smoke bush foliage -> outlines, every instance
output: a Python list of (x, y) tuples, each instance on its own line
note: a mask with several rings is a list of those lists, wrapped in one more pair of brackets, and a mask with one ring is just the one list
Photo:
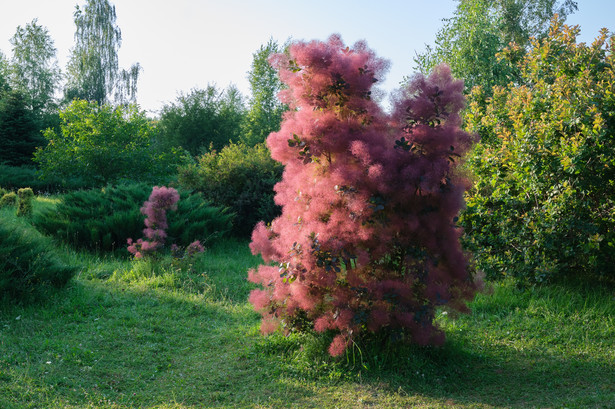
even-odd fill
[(261, 222), (253, 231), (251, 248), (254, 253), (260, 253), (267, 264), (249, 272), (249, 280), (264, 286), (251, 292), (250, 301), (263, 316), (261, 330), (266, 333), (281, 327), (288, 331), (311, 322), (316, 331), (332, 331), (336, 334), (328, 350), (334, 356), (343, 353), (351, 341), (369, 333), (384, 333), (392, 339), (403, 339), (422, 344), (442, 344), (445, 335), (433, 325), (435, 307), (444, 305), (463, 312), (476, 289), (459, 241), (461, 231), (454, 224), (469, 182), (456, 170), (462, 156), (471, 146), (473, 138), (461, 129), (459, 112), (464, 103), (463, 82), (453, 80), (447, 66), (440, 66), (427, 78), (417, 75), (396, 98), (393, 114), (387, 116), (372, 99), (371, 89), (387, 69), (387, 64), (361, 42), (348, 49), (336, 35), (325, 42), (298, 42), (291, 45), (289, 54), (274, 55), (271, 61), (288, 87), (280, 93), (281, 100), (292, 108), (285, 115), (280, 132), (271, 133), (267, 141), (273, 158), (286, 166), (282, 181), (275, 186), (275, 199), (283, 213), (268, 226)]

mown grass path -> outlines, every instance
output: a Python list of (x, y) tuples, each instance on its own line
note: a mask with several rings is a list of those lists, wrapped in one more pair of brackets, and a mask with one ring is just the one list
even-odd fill
[(557, 287), (518, 291), (508, 283), (495, 285), (493, 292), (479, 295), (472, 305), (472, 314), (452, 318), (443, 312), (437, 318), (448, 334), (444, 348), (399, 348), (388, 353), (356, 348), (340, 360), (333, 360), (319, 350), (327, 341), (311, 335), (261, 337), (259, 333), (259, 317), (246, 301), (250, 286), (245, 279), (247, 269), (259, 263), (243, 242), (226, 241), (215, 244), (195, 267), (200, 274), (192, 276), (170, 272), (157, 276), (138, 275), (127, 261), (71, 254), (67, 257), (84, 266), (80, 275), (64, 290), (52, 296), (46, 303), (28, 306), (0, 305), (0, 408), (343, 408), (615, 408), (615, 291), (606, 289), (569, 289)]

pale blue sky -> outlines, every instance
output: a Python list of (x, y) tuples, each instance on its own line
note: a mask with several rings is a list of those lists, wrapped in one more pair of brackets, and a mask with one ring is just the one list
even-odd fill
[[(453, 0), (308, 0), (301, 1), (279, 0), (242, 1), (238, 0), (111, 0), (116, 6), (117, 22), (123, 33), (123, 42), (120, 52), (120, 65), (126, 68), (136, 62), (140, 63), (143, 69), (139, 83), (138, 101), (142, 108), (154, 112), (164, 104), (174, 100), (178, 92), (214, 83), (223, 89), (233, 82), (246, 96), (249, 91), (246, 75), (252, 60), (252, 53), (271, 38), (283, 43), (288, 38), (307, 40), (316, 39), (325, 40), (330, 34), (339, 33), (348, 45), (363, 38), (379, 56), (391, 60), (391, 68), (382, 87), (386, 92), (395, 89), (404, 76), (412, 74), (413, 55), (424, 50), (425, 43), (432, 44), (442, 19), (451, 16), (457, 3)], [(1, 0), (0, 15), (0, 50), (9, 57), (11, 52), (9, 40), (18, 25), (24, 25), (37, 17), (40, 24), (48, 28), (58, 50), (60, 68), (65, 67), (74, 34), (73, 13), (76, 4), (84, 4), (85, 0)], [(602, 26), (615, 31), (615, 0), (578, 0), (579, 10), (568, 18), (568, 23), (581, 25), (581, 41), (591, 42)]]

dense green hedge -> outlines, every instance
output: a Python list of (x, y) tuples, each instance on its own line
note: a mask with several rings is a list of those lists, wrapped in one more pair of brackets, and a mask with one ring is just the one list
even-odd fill
[[(578, 28), (566, 26), (554, 19), (548, 38), (532, 42), (532, 47), (521, 61), (522, 85), (512, 84), (504, 88), (494, 87), (492, 97), (486, 98), (483, 90), (475, 89), (470, 96), (470, 103), (466, 118), (469, 129), (480, 134), (483, 139), (469, 162), (476, 176), (476, 185), (467, 198), (467, 208), (460, 222), (466, 231), (466, 243), (475, 256), (478, 268), (484, 270), (488, 277), (514, 276), (521, 285), (573, 278), (615, 281), (615, 58), (612, 51), (615, 42), (604, 30), (592, 45), (576, 44)], [(512, 60), (522, 51), (511, 46), (504, 55)]]
[(47, 193), (56, 193), (90, 187), (84, 180), (77, 177), (69, 178), (50, 177), (44, 180), (39, 178), (39, 173), (34, 166), (12, 166), (0, 164), (0, 186), (6, 189), (17, 191), (19, 189), (25, 187), (30, 187), (36, 194)]
[[(125, 250), (127, 238), (137, 239), (143, 237), (144, 222), (145, 216), (141, 214), (140, 209), (148, 198), (152, 190), (152, 186), (145, 184), (129, 184), (97, 189), (76, 191), (63, 195), (60, 202), (55, 209), (45, 209), (34, 217), (34, 224), (41, 230), (75, 247), (101, 251)], [(169, 227), (167, 242), (185, 246), (195, 240), (207, 241), (226, 234), (232, 227), (232, 217), (224, 208), (213, 206), (199, 194), (180, 190), (180, 198), (177, 211), (169, 211), (168, 218)]]
[(269, 151), (263, 143), (252, 147), (241, 143), (227, 145), (219, 152), (213, 152), (207, 153), (198, 158), (198, 163), (180, 168), (179, 177), (180, 185), (203, 193), (205, 197), (217, 205), (228, 207), (236, 216), (235, 226), (233, 230), (236, 235), (249, 236), (256, 224), (262, 220), (269, 222), (280, 214), (280, 209), (274, 202), (274, 186), (281, 178), (283, 166), (271, 158)]

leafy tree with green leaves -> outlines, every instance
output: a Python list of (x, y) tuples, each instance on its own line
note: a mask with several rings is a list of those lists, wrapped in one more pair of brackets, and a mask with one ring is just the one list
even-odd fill
[(46, 113), (55, 111), (54, 93), (58, 86), (61, 78), (61, 73), (57, 64), (56, 49), (47, 29), (37, 23), (35, 19), (24, 27), (18, 26), (16, 32), (10, 41), (12, 45), (11, 75), (14, 89), (18, 89), (28, 97), (30, 108), (37, 113)]
[(234, 85), (223, 91), (219, 91), (215, 85), (209, 85), (204, 89), (193, 89), (187, 94), (180, 94), (175, 102), (165, 105), (162, 109), (159, 123), (161, 144), (174, 147), (181, 147), (195, 156), (207, 150), (220, 150), (231, 141), (239, 140), (245, 110), (241, 94)]
[(49, 145), (36, 151), (35, 160), (39, 165), (44, 178), (58, 177), (67, 180), (74, 178), (82, 179), (88, 186), (101, 186), (123, 180), (136, 180), (157, 183), (166, 183), (174, 175), (176, 166), (185, 160), (184, 152), (174, 149), (166, 151), (157, 150), (154, 141), (154, 126), (144, 113), (133, 105), (114, 107), (108, 104), (100, 106), (95, 102), (75, 100), (60, 114), (61, 121), (60, 130), (48, 129), (43, 133)]
[(74, 15), (74, 21), (76, 26), (75, 39), (75, 45), (72, 51), (67, 69), (68, 81), (65, 91), (65, 100), (82, 99), (95, 102), (101, 105), (107, 103), (114, 102), (122, 104), (136, 101), (137, 81), (141, 68), (138, 63), (127, 70), (119, 69), (118, 62), (118, 50), (121, 45), (121, 31), (116, 24), (116, 14), (115, 7), (107, 0), (88, 0), (83, 8), (77, 6)]
[(554, 13), (564, 17), (577, 9), (577, 2), (573, 0), (564, 0), (560, 2), (553, 0), (460, 0), (453, 17), (444, 20), (444, 25), (436, 35), (435, 46), (427, 46), (425, 52), (416, 56), (414, 60), (417, 69), (424, 74), (431, 72), (434, 67), (441, 63), (447, 63), (456, 77), (464, 79), (467, 91), (478, 84), (489, 90), (495, 85), (506, 85), (509, 81), (517, 82), (520, 78), (516, 62), (498, 58), (497, 54), (503, 50), (510, 42), (514, 42), (523, 50), (529, 45), (530, 37), (540, 38), (546, 35), (549, 22)]
[[(554, 19), (548, 35), (540, 40), (533, 40), (527, 53), (518, 66), (522, 85), (495, 86), (490, 97), (478, 86), (470, 93), (466, 121), (468, 130), (480, 134), (482, 138), (469, 163), (475, 175), (475, 186), (467, 196), (467, 207), (461, 219), (466, 235), (466, 245), (475, 254), (477, 266), (491, 278), (512, 276), (523, 285), (567, 278), (600, 279), (615, 282), (615, 120), (615, 39), (605, 28), (592, 44), (576, 43), (579, 27), (570, 27), (563, 24), (563, 19)], [(514, 59), (517, 51), (514, 46), (503, 52), (504, 58)]]
[(262, 45), (253, 55), (252, 65), (248, 75), (251, 91), (251, 97), (248, 103), (248, 111), (246, 115), (242, 136), (242, 141), (251, 146), (265, 141), (269, 133), (279, 130), (283, 112), (289, 108), (277, 98), (278, 92), (283, 88), (277, 72), (269, 63), (269, 56), (283, 51), (276, 41), (270, 39), (266, 45)]
[(9, 81), (9, 64), (8, 60), (0, 50), (0, 93), (10, 90)]

